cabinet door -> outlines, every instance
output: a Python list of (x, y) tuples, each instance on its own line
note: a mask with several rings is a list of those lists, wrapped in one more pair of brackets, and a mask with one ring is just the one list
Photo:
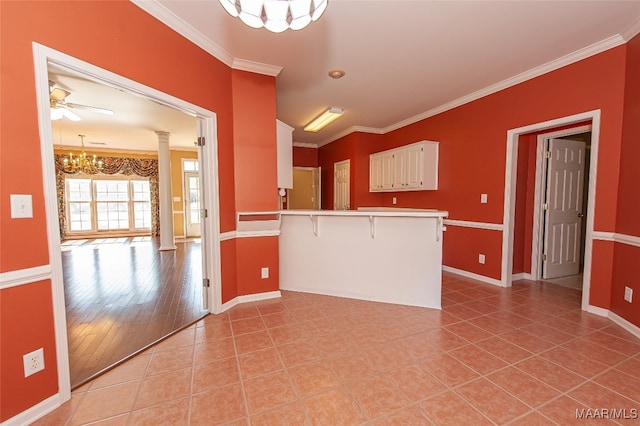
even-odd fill
[(423, 186), (424, 160), (423, 161), (424, 153), (424, 147), (421, 145), (417, 145), (413, 146), (409, 146), (405, 152), (405, 159), (406, 169), (405, 178), (406, 182), (405, 189), (419, 189)]
[(393, 162), (394, 166), (393, 181), (393, 186), (394, 190), (402, 190), (406, 189), (407, 185), (407, 179), (406, 172), (407, 174), (406, 161), (406, 149), (398, 149), (393, 152)]
[(381, 184), (382, 190), (386, 190), (388, 191), (393, 189), (394, 179), (394, 160), (392, 152), (385, 152), (381, 154)]
[(382, 163), (382, 159), (380, 155), (376, 154), (372, 154), (370, 157), (370, 192), (376, 192), (382, 190), (382, 171), (381, 167)]

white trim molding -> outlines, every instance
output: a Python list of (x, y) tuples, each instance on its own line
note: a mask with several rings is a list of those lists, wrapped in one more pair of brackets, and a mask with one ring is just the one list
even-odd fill
[(638, 338), (640, 339), (640, 327), (639, 327), (618, 315), (613, 312), (609, 311), (607, 317), (615, 323)]
[(629, 245), (636, 247), (640, 247), (640, 237), (624, 234), (609, 232), (597, 231), (593, 231), (593, 239), (596, 240), (607, 241), (611, 241), (622, 244)]
[(228, 301), (221, 305), (221, 309), (218, 313), (222, 313), (234, 307), (239, 304), (259, 301), (272, 299), (281, 297), (281, 293), (278, 289), (277, 291), (273, 291), (261, 293), (257, 293), (246, 295), (238, 296)]
[(280, 230), (258, 230), (256, 231), (230, 231), (223, 233), (221, 233), (219, 237), (220, 241), (225, 241), (233, 239), (244, 238), (252, 238), (263, 237), (280, 236)]
[(17, 286), (33, 283), (44, 280), (51, 280), (52, 270), (51, 265), (43, 265), (35, 267), (12, 271), (0, 273), (0, 289), (4, 289)]
[(479, 281), (498, 286), (502, 287), (503, 286), (501, 281), (497, 279), (478, 274), (464, 270), (459, 269), (444, 265), (442, 267), (442, 271), (451, 273)]
[(446, 225), (462, 227), (481, 229), (490, 230), (501, 231), (505, 230), (503, 224), (492, 223), (480, 222), (467, 221), (459, 220), (448, 219), (444, 219), (444, 224)]
[(231, 66), (233, 69), (250, 72), (271, 76), (276, 77), (282, 71), (282, 67), (260, 63), (243, 59), (235, 58), (233, 61)]
[(62, 404), (59, 392), (22, 412), (12, 417), (1, 423), (1, 426), (22, 426), (30, 424), (43, 417), (47, 414), (58, 408)]

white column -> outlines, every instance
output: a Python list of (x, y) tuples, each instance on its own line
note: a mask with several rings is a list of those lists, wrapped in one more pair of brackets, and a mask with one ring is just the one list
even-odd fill
[(160, 237), (160, 246), (159, 250), (176, 250), (173, 228), (173, 211), (170, 161), (169, 132), (155, 131), (158, 136), (159, 147), (158, 151), (159, 173), (159, 191)]

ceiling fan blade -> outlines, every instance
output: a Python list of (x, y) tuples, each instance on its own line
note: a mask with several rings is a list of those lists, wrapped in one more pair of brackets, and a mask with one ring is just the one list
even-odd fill
[(64, 107), (61, 107), (60, 109), (65, 117), (72, 121), (79, 121), (82, 119), (74, 113), (68, 109)]
[(56, 101), (61, 101), (65, 98), (71, 94), (71, 92), (68, 92), (57, 87), (56, 88), (52, 90), (49, 94), (49, 99)]
[(114, 113), (113, 111), (108, 109), (91, 106), (73, 103), (65, 103), (66, 106), (71, 108), (75, 108), (88, 110), (107, 115), (113, 115)]

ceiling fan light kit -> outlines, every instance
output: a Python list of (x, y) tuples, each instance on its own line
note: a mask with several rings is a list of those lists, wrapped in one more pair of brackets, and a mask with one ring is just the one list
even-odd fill
[(288, 29), (299, 30), (304, 28), (311, 23), (319, 19), (326, 9), (329, 0), (219, 0), (224, 9), (233, 17), (238, 17), (247, 25), (253, 28), (265, 28), (270, 31), (276, 33), (280, 33)]
[(50, 101), (51, 120), (58, 120), (65, 117), (73, 121), (79, 121), (82, 119), (69, 109), (72, 108), (88, 110), (107, 115), (114, 115), (113, 111), (108, 109), (73, 103), (66, 102), (66, 98), (72, 93), (54, 86), (56, 85), (53, 81), (49, 81), (50, 91), (49, 95)]

